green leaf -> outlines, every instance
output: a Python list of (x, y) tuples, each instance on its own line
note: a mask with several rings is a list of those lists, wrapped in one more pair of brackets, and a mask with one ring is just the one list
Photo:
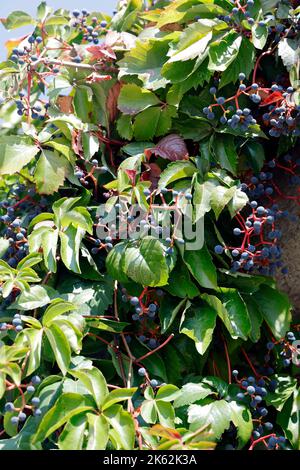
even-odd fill
[(226, 10), (217, 5), (213, 4), (209, 1), (205, 0), (204, 3), (199, 5), (199, 1), (195, 0), (176, 0), (172, 1), (164, 10), (162, 15), (160, 11), (156, 20), (157, 22), (157, 26), (160, 28), (165, 25), (171, 23), (177, 23), (188, 22), (195, 19), (193, 18), (197, 15), (199, 15), (203, 18), (215, 18), (215, 16), (225, 14)]
[(286, 438), (291, 442), (295, 450), (300, 450), (300, 394), (299, 390), (295, 390), (293, 394), (289, 398), (286, 402), (281, 410), (277, 415), (277, 422), (283, 429), (285, 433)]
[(291, 376), (285, 375), (276, 375), (273, 377), (277, 383), (276, 390), (273, 392), (269, 392), (266, 398), (266, 403), (275, 407), (279, 411), (281, 412), (286, 402), (289, 398), (297, 389), (297, 380)]
[(138, 114), (135, 120), (133, 130), (135, 138), (139, 141), (143, 141), (152, 140), (158, 128), (158, 124), (160, 119), (161, 111), (160, 107), (151, 107)]
[(263, 13), (270, 13), (272, 11), (274, 7), (276, 7), (280, 0), (264, 0), (261, 4)]
[(166, 427), (174, 427), (175, 412), (173, 406), (169, 403), (165, 401), (157, 400), (155, 400), (155, 406), (160, 424)]
[(89, 391), (93, 397), (99, 409), (101, 409), (102, 404), (104, 403), (108, 395), (108, 390), (105, 379), (103, 375), (100, 370), (95, 367), (91, 369), (69, 370), (70, 374), (79, 379), (85, 386)]
[(154, 136), (158, 136), (166, 134), (170, 129), (172, 125), (172, 118), (176, 113), (176, 109), (171, 106), (166, 106), (162, 108), (158, 107), (152, 107), (145, 110), (137, 115), (135, 121), (133, 131), (134, 129), (134, 135), (137, 140), (140, 141), (152, 140)]
[(99, 145), (99, 140), (96, 136), (89, 133), (83, 133), (82, 136), (82, 142), (85, 160), (89, 160), (98, 152), (100, 144)]
[(236, 187), (235, 186), (235, 190), (233, 196), (228, 205), (228, 209), (232, 218), (239, 212), (243, 209), (249, 200), (247, 195), (240, 188)]
[(81, 228), (86, 231), (90, 234), (93, 234), (93, 221), (89, 212), (85, 207), (76, 207), (63, 214), (60, 220), (62, 226), (67, 227), (71, 224), (77, 228)]
[(3, 283), (2, 288), (2, 294), (3, 298), (7, 298), (9, 296), (13, 289), (15, 284), (14, 280), (7, 280), (7, 281)]
[(168, 82), (166, 79), (161, 76), (161, 69), (166, 60), (166, 55), (169, 48), (169, 40), (157, 40), (150, 38), (151, 39), (141, 41), (137, 40), (134, 47), (130, 49), (118, 63), (120, 70), (120, 76), (129, 75), (137, 75), (147, 89), (154, 90), (165, 87)]
[(57, 363), (60, 369), (64, 375), (66, 374), (70, 364), (71, 356), (70, 346), (68, 341), (63, 331), (56, 324), (52, 323), (49, 327), (45, 328), (45, 332), (48, 340), (50, 344), (55, 357)]
[(26, 328), (24, 333), (29, 343), (30, 349), (30, 353), (26, 370), (28, 375), (32, 373), (40, 367), (41, 359), (41, 352), (43, 336), (43, 330), (41, 329)]
[(129, 115), (122, 114), (117, 121), (117, 130), (120, 136), (125, 139), (130, 140), (132, 139), (133, 135), (132, 121), (132, 117)]
[(205, 244), (201, 250), (194, 251), (190, 250), (185, 250), (183, 257), (184, 261), (192, 275), (199, 283), (203, 287), (210, 289), (217, 289), (217, 272), (211, 256)]
[(231, 289), (226, 293), (222, 294), (221, 297), (223, 303), (224, 309), (218, 309), (218, 314), (224, 323), (229, 332), (233, 338), (241, 338), (246, 340), (251, 330), (251, 324), (247, 308), (241, 296), (237, 290)]
[(217, 311), (205, 303), (202, 304), (197, 304), (193, 305), (186, 310), (184, 312), (181, 319), (180, 328), (180, 332), (192, 339), (195, 343), (196, 348), (199, 354), (203, 355), (211, 343), (214, 329), (216, 325)]
[(1, 19), (2, 23), (7, 30), (10, 30), (30, 25), (34, 25), (36, 23), (34, 19), (28, 14), (22, 11), (13, 11), (7, 18), (3, 19)]
[(214, 182), (208, 181), (203, 182), (205, 183), (200, 184), (197, 180), (194, 185), (194, 193), (193, 197), (194, 211), (194, 220), (195, 224), (199, 219), (202, 219), (205, 215), (207, 213), (211, 210), (211, 194), (215, 186)]
[[(69, 276), (60, 286), (60, 293), (64, 294), (63, 297), (67, 296), (68, 301), (72, 302), (80, 312), (83, 315), (90, 316), (88, 315), (94, 316), (105, 313), (106, 309), (113, 303), (113, 283), (110, 279), (99, 282), (94, 282), (84, 281), (74, 276)], [(107, 327), (112, 324), (105, 322)], [(116, 322), (112, 322), (114, 326)], [(96, 323), (98, 321), (94, 319)]]
[(47, 5), (45, 1), (43, 1), (38, 5), (37, 10), (37, 18), (42, 21), (44, 21), (53, 11), (53, 9)]
[(108, 254), (106, 261), (106, 266), (109, 274), (112, 278), (117, 280), (120, 282), (125, 282), (125, 283), (129, 281), (128, 276), (124, 273), (125, 254), (127, 243), (125, 242), (121, 242), (114, 246), (114, 247)]
[(116, 389), (111, 391), (106, 397), (102, 405), (102, 409), (104, 410), (117, 403), (121, 401), (124, 401), (130, 399), (137, 390), (137, 388), (119, 388), (121, 389)]
[(134, 84), (125, 84), (121, 89), (118, 101), (118, 106), (119, 110), (125, 114), (133, 115), (138, 113), (142, 111), (151, 106), (156, 105), (160, 103), (159, 99), (157, 98), (155, 94)]
[(215, 157), (222, 168), (227, 170), (235, 176), (237, 169), (238, 157), (235, 146), (234, 141), (234, 136), (225, 134), (220, 135), (216, 133), (214, 136), (212, 146)]
[(119, 333), (123, 331), (125, 327), (130, 325), (130, 323), (125, 322), (121, 322), (105, 319), (100, 320), (92, 319), (91, 320), (87, 319), (91, 327), (99, 329), (105, 331)]
[(67, 212), (71, 210), (74, 206), (78, 204), (81, 199), (80, 197), (70, 198), (65, 197), (55, 201), (52, 206), (53, 211), (55, 216), (54, 220), (58, 226), (60, 222), (60, 221)]
[(183, 406), (189, 405), (199, 400), (201, 400), (214, 393), (208, 385), (200, 383), (187, 383), (182, 386), (179, 396), (175, 399), (174, 403), (174, 407), (177, 408)]
[(73, 102), (76, 115), (84, 122), (90, 122), (90, 116), (92, 112), (92, 89), (86, 86), (82, 85), (76, 87), (76, 89)]
[(42, 259), (42, 255), (39, 253), (32, 253), (28, 255), (19, 262), (17, 266), (17, 270), (22, 270), (25, 268), (29, 268), (36, 265), (40, 263)]
[(1, 365), (1, 370), (3, 373), (8, 375), (17, 386), (19, 386), (21, 382), (22, 371), (18, 365), (18, 364), (12, 362), (8, 363), (10, 362), (2, 364)]
[(268, 37), (268, 29), (267, 25), (261, 26), (257, 23), (252, 26), (252, 42), (256, 49), (263, 49), (266, 44)]
[(235, 32), (231, 31), (221, 38), (221, 39), (214, 42), (210, 45), (209, 51), (209, 55), (210, 61), (208, 66), (209, 70), (214, 71), (225, 71), (229, 66), (233, 62), (237, 56), (242, 42), (242, 36)]
[(95, 415), (89, 415), (91, 414), (86, 415), (86, 412), (78, 415), (73, 416), (64, 428), (59, 437), (58, 446), (60, 450), (82, 450), (84, 439), (84, 434), (87, 424), (87, 416), (97, 416)]
[(113, 405), (104, 412), (105, 416), (108, 420), (113, 429), (110, 432), (110, 437), (114, 444), (117, 450), (129, 450), (134, 447), (135, 435), (135, 431), (134, 422), (131, 414), (123, 410), (123, 408), (119, 405)]
[(246, 339), (250, 331), (251, 325), (248, 313), (245, 305), (237, 291), (231, 291), (222, 298), (222, 302), (218, 297), (211, 295), (207, 294), (203, 294), (202, 297), (209, 305), (215, 309), (231, 335), (234, 338), (240, 337)]
[(87, 414), (88, 428), (88, 437), (86, 449), (89, 450), (105, 450), (109, 437), (109, 425), (107, 420), (104, 416), (100, 415), (96, 415), (89, 413)]
[(51, 304), (46, 310), (43, 316), (43, 325), (46, 326), (50, 326), (50, 325), (56, 317), (62, 315), (75, 309), (75, 305), (69, 302), (67, 302), (61, 299), (56, 299), (51, 302)]
[(85, 230), (81, 228), (76, 228), (71, 224), (64, 232), (60, 232), (59, 234), (61, 242), (61, 257), (63, 262), (68, 269), (76, 273), (80, 273), (81, 272), (79, 264), (79, 255), (80, 245), (85, 233)]
[(162, 286), (166, 284), (168, 280), (169, 271), (163, 246), (159, 240), (149, 236), (142, 239), (140, 243), (127, 247), (124, 254), (124, 270), (125, 274), (136, 282), (140, 284), (154, 287), (155, 286)]
[(41, 226), (34, 229), (29, 237), (29, 243), (30, 251), (33, 252), (39, 250), (41, 247), (43, 251), (43, 256), (46, 267), (48, 270), (55, 273), (57, 268), (56, 257), (57, 248), (58, 240), (58, 229), (54, 229), (49, 226)]
[(278, 46), (278, 52), (284, 64), (288, 71), (289, 71), (294, 67), (292, 66), (296, 65), (299, 67), (299, 58), (300, 44), (299, 40), (295, 39), (286, 38), (282, 38), (279, 43)]
[(154, 147), (154, 143), (150, 142), (134, 142), (124, 146), (122, 149), (122, 151), (131, 156), (136, 156), (144, 153), (145, 149)]
[(162, 75), (168, 80), (175, 84), (180, 83), (180, 84), (185, 80), (190, 78), (196, 71), (200, 70), (201, 75), (205, 80), (209, 80), (211, 72), (207, 70), (207, 66), (205, 73), (202, 69), (202, 67), (206, 62), (205, 60), (198, 69), (196, 65), (196, 59), (193, 60), (170, 62), (169, 61), (165, 63), (162, 69)]
[(5, 383), (6, 378), (6, 374), (2, 372), (0, 372), (0, 400), (3, 397), (6, 391), (6, 381)]
[(198, 57), (200, 58), (199, 64), (204, 61), (207, 55), (208, 51), (207, 47), (212, 38), (212, 33), (210, 25), (207, 27), (207, 31), (206, 35), (203, 31), (202, 25), (197, 23), (190, 26), (183, 34), (176, 50), (167, 63), (182, 62), (194, 59)]
[(74, 416), (79, 414), (93, 409), (91, 405), (87, 400), (86, 397), (80, 395), (76, 393), (65, 393), (59, 397), (55, 404), (44, 416), (40, 422), (38, 429), (33, 439), (33, 442), (43, 441), (55, 431), (66, 423)]
[(159, 314), (162, 329), (162, 333), (165, 333), (170, 327), (178, 314), (184, 307), (186, 303), (186, 297), (178, 303), (178, 299), (174, 298), (165, 297), (162, 298), (160, 305)]
[(250, 438), (252, 433), (253, 427), (252, 417), (250, 411), (244, 406), (235, 402), (236, 401), (230, 401), (229, 405), (231, 412), (231, 420), (237, 429), (237, 435), (239, 443), (238, 449), (241, 449), (246, 445)]
[(261, 312), (264, 319), (269, 326), (276, 339), (284, 337), (290, 326), (291, 320), (291, 305), (287, 295), (267, 285), (261, 285), (258, 291), (253, 294), (253, 299)]
[(142, 403), (141, 410), (141, 415), (145, 422), (149, 424), (155, 424), (157, 420), (157, 410), (155, 404), (155, 400), (146, 400)]
[(26, 310), (33, 310), (44, 306), (51, 302), (51, 300), (57, 297), (57, 292), (52, 288), (48, 286), (36, 285), (30, 287), (30, 291), (25, 291), (20, 294), (17, 298), (15, 302), (10, 306), (11, 309)]
[(167, 385), (162, 385), (157, 392), (156, 396), (156, 400), (158, 400), (168, 402), (174, 401), (179, 395), (180, 393), (179, 389), (175, 385), (169, 384), (165, 384)]
[(234, 186), (230, 188), (220, 185), (218, 185), (214, 187), (214, 188), (211, 192), (211, 196), (210, 200), (211, 206), (214, 212), (216, 219), (218, 219), (220, 215), (223, 210), (229, 203), (232, 199), (236, 192), (236, 187)]
[(58, 327), (62, 330), (68, 340), (70, 346), (72, 350), (77, 354), (79, 354), (82, 348), (82, 336), (83, 338), (82, 332), (84, 328), (85, 323), (81, 315), (74, 313), (69, 315), (67, 319), (63, 317), (57, 318), (55, 322)]
[(243, 72), (248, 79), (254, 67), (255, 57), (255, 49), (252, 43), (247, 39), (243, 38), (241, 46), (235, 60), (224, 70), (221, 76), (221, 80), (219, 86), (219, 90), (230, 83), (235, 83), (238, 79), (239, 74)]
[(190, 424), (190, 431), (196, 431), (201, 427), (209, 425), (211, 429), (213, 435), (215, 439), (219, 439), (225, 430), (229, 427), (231, 419), (231, 409), (229, 404), (224, 400), (218, 400), (220, 401), (215, 401), (206, 405), (191, 405), (188, 410), (188, 421)]
[(0, 140), (0, 174), (12, 175), (18, 172), (32, 160), (39, 152), (39, 148), (35, 145), (33, 145), (31, 139), (27, 137), (1, 135)]
[(171, 183), (176, 181), (180, 179), (191, 177), (197, 171), (195, 166), (189, 161), (177, 161), (169, 164), (166, 168), (162, 173), (160, 177), (159, 184), (159, 188), (163, 188), (167, 186)]
[(34, 175), (34, 181), (36, 182), (37, 192), (44, 194), (52, 194), (58, 190), (61, 185), (63, 185), (69, 163), (65, 157), (59, 154), (55, 151), (43, 150), (39, 159), (37, 163), (36, 168)]
[(0, 239), (0, 258), (2, 258), (6, 252), (9, 246), (9, 242), (8, 239), (6, 239), (2, 237)]
[[(168, 285), (164, 286), (164, 289), (168, 292), (173, 296), (176, 296), (184, 299), (187, 298), (191, 299), (195, 297), (200, 293), (198, 289), (191, 279), (190, 274), (185, 264), (181, 263), (176, 263), (175, 267), (170, 274), (169, 281)], [(162, 303), (159, 309), (161, 314), (161, 309)], [(163, 297), (162, 302), (163, 302), (164, 298)]]
[(260, 332), (261, 326), (263, 322), (263, 318), (260, 310), (258, 306), (254, 301), (251, 295), (247, 295), (243, 294), (242, 297), (247, 307), (251, 324), (251, 328), (250, 332), (249, 337), (253, 343), (256, 343), (260, 338)]

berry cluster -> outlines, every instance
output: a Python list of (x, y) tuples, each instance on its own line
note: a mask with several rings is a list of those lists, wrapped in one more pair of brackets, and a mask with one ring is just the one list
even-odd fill
[[(262, 18), (256, 21), (253, 17), (255, 14), (254, 10), (255, 4), (255, 0), (246, 0), (243, 6), (239, 0), (233, 0), (231, 1), (234, 5), (229, 15), (219, 15), (219, 18), (227, 23), (236, 31), (246, 36), (250, 38), (251, 34), (250, 28), (257, 23), (258, 26), (263, 27), (266, 25), (266, 21)], [(246, 23), (244, 26), (244, 21)]]
[(288, 87), (286, 91), (281, 94), (282, 88), (275, 84), (270, 88), (274, 94), (278, 92), (278, 101), (268, 107), (268, 112), (264, 113), (262, 117), (265, 125), (270, 127), (269, 134), (272, 137), (279, 137), (282, 135), (287, 136), (292, 135), (296, 137), (300, 136), (300, 106), (296, 106), (292, 99), (292, 95), (294, 91), (293, 87)]
[(20, 90), (19, 95), (19, 99), (15, 101), (16, 106), (18, 115), (23, 116), (23, 115), (27, 116), (31, 116), (32, 119), (40, 119), (42, 120), (48, 117), (47, 113), (50, 103), (46, 102), (38, 101), (31, 105), (30, 101), (24, 92)]
[(220, 124), (245, 132), (252, 126), (257, 124), (257, 120), (253, 116), (251, 109), (247, 108), (241, 109), (239, 105), (239, 100), (243, 95), (248, 97), (253, 103), (263, 107), (268, 106), (268, 112), (259, 117), (261, 120), (261, 124), (269, 128), (269, 133), (271, 137), (279, 137), (282, 135), (292, 135), (296, 137), (300, 135), (300, 107), (296, 105), (293, 96), (294, 91), (293, 87), (289, 87), (285, 90), (281, 85), (274, 84), (269, 88), (262, 87), (257, 83), (253, 83), (248, 87), (244, 82), (246, 77), (244, 73), (240, 73), (239, 76), (240, 85), (235, 95), (228, 98), (221, 96), (217, 96), (217, 88), (214, 86), (210, 88), (210, 92), (213, 96), (215, 102), (210, 105), (203, 108), (203, 113), (209, 120), (213, 120), (217, 117), (215, 112), (221, 110), (222, 114), (219, 118)]
[(251, 448), (254, 448), (259, 442), (263, 442), (268, 449), (278, 449), (286, 444), (286, 439), (282, 436), (278, 436), (274, 433), (269, 434), (273, 429), (274, 425), (270, 421), (266, 421), (266, 418), (269, 413), (267, 408), (264, 403), (266, 397), (269, 392), (274, 392), (277, 387), (277, 383), (275, 379), (271, 379), (265, 376), (263, 377), (255, 377), (251, 376), (238, 379), (239, 372), (237, 370), (233, 370), (232, 374), (241, 390), (237, 395), (236, 398), (240, 403), (250, 402), (250, 409), (252, 414), (254, 426), (251, 441)]
[(146, 383), (147, 384), (149, 384), (152, 388), (156, 388), (160, 385), (164, 385), (159, 383), (161, 382), (157, 381), (159, 380), (154, 379), (150, 379), (148, 374), (145, 368), (144, 367), (140, 367), (138, 370), (138, 374), (142, 377), (145, 377)]
[(43, 42), (42, 37), (38, 36), (36, 37), (32, 35), (28, 37), (27, 45), (17, 47), (12, 50), (12, 54), (10, 57), (11, 60), (17, 63), (22, 66), (26, 64), (27, 66), (33, 64), (38, 61), (40, 52), (40, 46)]
[[(107, 22), (104, 20), (100, 20), (96, 17), (91, 18), (90, 24), (88, 24), (88, 18), (90, 14), (87, 10), (83, 9), (82, 11), (78, 10), (74, 10), (71, 15), (73, 15), (72, 26), (78, 29), (83, 35), (83, 40), (84, 40), (90, 43), (97, 44), (99, 43), (99, 33), (101, 34), (107, 27)], [(75, 62), (80, 62), (81, 58), (77, 55)]]
[(107, 236), (104, 241), (104, 243), (99, 239), (92, 239), (93, 242), (96, 246), (91, 249), (92, 254), (96, 255), (102, 249), (111, 250), (113, 247), (112, 241), (112, 237), (108, 236)]
[(299, 354), (299, 350), (293, 344), (297, 339), (294, 332), (290, 331), (291, 332), (287, 332), (286, 337), (281, 339), (277, 341), (271, 341), (267, 343), (267, 348), (268, 352), (265, 356), (265, 362), (268, 366), (272, 359), (272, 353), (274, 353), (274, 360), (276, 358), (279, 353), (280, 361), (278, 365), (282, 364), (283, 368), (286, 368), (290, 366), (292, 362), (292, 358), (295, 356), (297, 359)]
[(26, 189), (24, 185), (17, 183), (12, 186), (9, 190), (9, 197), (7, 200), (0, 203), (0, 207), (2, 214), (0, 217), (0, 222), (2, 226), (2, 231), (1, 236), (9, 241), (9, 246), (2, 257), (12, 268), (16, 267), (19, 261), (25, 257), (28, 253), (27, 231), (25, 227), (35, 217), (42, 212), (47, 210), (48, 206), (48, 201), (43, 197), (38, 197), (34, 189), (35, 188)]
[(289, 215), (288, 211), (280, 209), (280, 200), (288, 199), (300, 205), (300, 198), (299, 194), (291, 196), (284, 194), (277, 183), (277, 171), (282, 181), (282, 173), (286, 173), (290, 185), (300, 184), (300, 179), (298, 175), (300, 165), (300, 161), (295, 159), (290, 155), (285, 155), (282, 159), (269, 161), (259, 174), (246, 177), (245, 182), (241, 184), (241, 189), (246, 192), (249, 199), (249, 209), (239, 214), (234, 218), (239, 225), (233, 229), (233, 235), (241, 240), (239, 244), (226, 246), (216, 245), (214, 251), (218, 256), (226, 251), (232, 255), (232, 270), (236, 272), (240, 270), (248, 272), (258, 271), (261, 275), (274, 275), (279, 268), (282, 274), (287, 274), (287, 267), (283, 265), (281, 259), (282, 251), (280, 246), (281, 232), (277, 227), (280, 220), (287, 217), (290, 221), (297, 221), (296, 215)]
[[(164, 226), (155, 214), (155, 209), (152, 210), (153, 202), (156, 196), (160, 197), (164, 207), (171, 217), (177, 215), (177, 221), (186, 207), (192, 201), (193, 197), (189, 190), (178, 191), (164, 188), (152, 190), (148, 188), (144, 188), (143, 193), (149, 205), (149, 210), (141, 212), (140, 209), (135, 217), (130, 205), (128, 204), (128, 200), (120, 197), (119, 201), (114, 205), (114, 209), (119, 213), (115, 216), (118, 221), (118, 227), (114, 224), (105, 224), (106, 214), (97, 221), (97, 226), (106, 228), (112, 239), (117, 239), (117, 227), (120, 233), (126, 229), (129, 235), (138, 233), (141, 238), (149, 234), (162, 240), (166, 248), (165, 255), (173, 255), (175, 242), (182, 246), (185, 242), (178, 231), (175, 227), (176, 223), (174, 223), (174, 229), (172, 234), (171, 227), (166, 224)], [(112, 190), (103, 195), (107, 198), (117, 195)], [(165, 198), (169, 195), (168, 202)]]
[(12, 268), (15, 268), (20, 260), (26, 256), (28, 252), (28, 245), (26, 236), (27, 232), (25, 228), (21, 227), (21, 220), (18, 218), (14, 218), (14, 209), (9, 206), (7, 214), (0, 217), (1, 222), (3, 222), (7, 227), (5, 230), (5, 236), (9, 242), (9, 246), (5, 253), (3, 257)]
[(40, 403), (40, 399), (37, 397), (32, 397), (36, 390), (36, 386), (38, 386), (41, 382), (41, 378), (37, 375), (33, 376), (28, 384), (22, 384), (17, 387), (14, 384), (8, 383), (8, 390), (12, 390), (16, 388), (20, 391), (21, 396), (22, 400), (22, 404), (19, 408), (12, 402), (7, 402), (4, 406), (4, 411), (12, 415), (10, 419), (12, 425), (17, 426), (25, 422), (29, 415), (26, 411), (31, 413), (34, 417), (40, 417), (42, 413), (41, 409), (39, 407)]
[[(155, 323), (159, 307), (158, 306), (158, 299), (162, 297), (165, 293), (160, 289), (154, 290), (145, 288), (139, 297), (129, 295), (126, 288), (122, 288), (121, 292), (122, 296), (122, 300), (125, 304), (129, 302), (130, 307), (134, 307), (134, 313), (130, 315), (134, 322), (138, 322), (137, 327), (138, 330), (136, 334), (137, 338), (143, 343), (147, 344), (150, 349), (156, 349), (160, 344), (158, 339), (159, 333), (159, 325)], [(130, 336), (127, 339), (129, 343), (131, 340)]]
[(17, 333), (21, 332), (23, 329), (23, 325), (22, 321), (21, 316), (20, 314), (15, 314), (12, 320), (12, 321), (11, 325), (5, 322), (1, 323), (0, 324), (0, 331), (4, 332), (5, 331), (13, 330)]
[(109, 169), (105, 166), (99, 166), (99, 164), (98, 160), (94, 159), (89, 163), (91, 163), (91, 167), (89, 171), (85, 169), (83, 169), (78, 166), (75, 169), (74, 175), (78, 178), (81, 184), (86, 187), (89, 187), (91, 182), (95, 184), (96, 183), (97, 184), (95, 180), (95, 175), (97, 176), (101, 174), (105, 174), (108, 170)]

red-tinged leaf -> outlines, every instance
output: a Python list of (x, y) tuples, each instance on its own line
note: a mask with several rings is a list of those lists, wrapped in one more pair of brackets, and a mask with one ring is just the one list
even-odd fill
[(142, 172), (141, 177), (141, 181), (149, 181), (153, 184), (151, 184), (151, 188), (152, 190), (158, 187), (158, 182), (160, 177), (161, 171), (160, 167), (155, 163), (144, 164), (145, 168), (146, 166), (146, 170)]
[(266, 106), (277, 102), (282, 100), (283, 98), (282, 93), (278, 91), (272, 93), (261, 102), (260, 107)]
[[(7, 50), (8, 55), (10, 55), (11, 54), (13, 49), (18, 47), (22, 41), (24, 41), (27, 37), (27, 35), (17, 38), (12, 38), (8, 40), (5, 42), (5, 46)], [(0, 19), (0, 20), (3, 23), (2, 19)]]
[(135, 185), (135, 181), (137, 172), (136, 170), (125, 170), (126, 173), (130, 179), (133, 185)]
[(87, 83), (96, 83), (104, 81), (111, 80), (112, 79), (111, 75), (100, 75), (96, 73), (93, 73), (87, 77), (85, 79)]
[(117, 116), (118, 112), (118, 106), (117, 108), (118, 99), (122, 85), (119, 81), (110, 88), (108, 94), (106, 102), (106, 107), (108, 111), (109, 115), (109, 120), (110, 122), (114, 122)]
[(60, 110), (63, 114), (70, 114), (74, 112), (73, 103), (73, 97), (71, 96), (59, 96), (57, 99), (57, 104)]
[(184, 141), (183, 138), (176, 134), (172, 134), (162, 138), (154, 148), (149, 150), (157, 156), (166, 159), (173, 161), (184, 160), (188, 159), (188, 150)]
[(82, 155), (83, 153), (83, 149), (81, 139), (81, 132), (76, 130), (73, 130), (72, 135), (72, 148), (75, 154), (78, 155)]
[(154, 425), (150, 430), (150, 434), (155, 436), (159, 436), (169, 440), (179, 439), (180, 441), (182, 437), (181, 434), (174, 429), (165, 427), (157, 424), (158, 425)]
[(105, 58), (106, 59), (115, 60), (116, 58), (115, 52), (110, 47), (104, 46), (98, 45), (100, 46), (91, 46), (87, 48), (87, 51), (91, 53), (93, 57), (93, 59), (97, 60)]

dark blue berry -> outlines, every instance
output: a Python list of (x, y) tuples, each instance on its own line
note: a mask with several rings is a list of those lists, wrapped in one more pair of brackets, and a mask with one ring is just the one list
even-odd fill
[(220, 245), (216, 245), (214, 249), (215, 253), (219, 255), (220, 255), (224, 252), (224, 248)]
[(142, 367), (138, 369), (138, 374), (143, 377), (146, 375), (146, 369)]

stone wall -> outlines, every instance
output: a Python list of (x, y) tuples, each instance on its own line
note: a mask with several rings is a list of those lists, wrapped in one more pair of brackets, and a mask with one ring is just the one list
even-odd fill
[[(300, 319), (300, 207), (295, 201), (281, 201), (279, 205), (282, 210), (287, 210), (290, 216), (282, 218), (278, 226), (283, 234), (280, 244), (282, 251), (282, 260), (284, 264), (288, 269), (288, 275), (283, 275), (279, 269), (276, 277), (279, 288), (288, 294), (294, 307), (294, 312), (295, 318)], [(299, 186), (289, 186), (287, 181), (281, 185), (282, 189), (285, 194), (294, 195), (299, 193)], [(291, 220), (291, 216), (296, 216), (296, 220)]]

